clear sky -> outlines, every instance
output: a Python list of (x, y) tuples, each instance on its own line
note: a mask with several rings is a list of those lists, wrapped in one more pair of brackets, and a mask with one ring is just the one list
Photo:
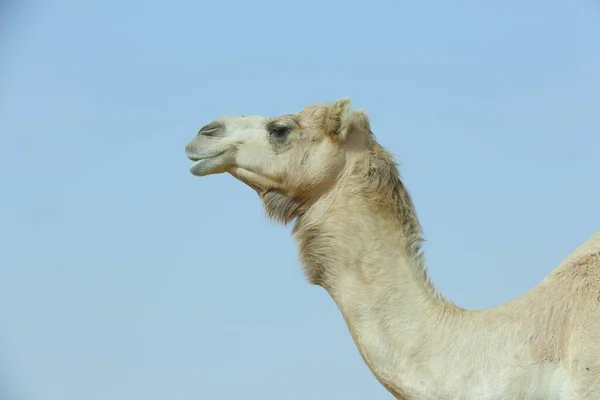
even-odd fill
[(226, 174), (197, 179), (190, 174), (183, 148), (201, 126), (220, 116), (236, 114), (275, 115), (294, 112), (313, 102), (329, 102), (347, 95), (370, 115), (375, 136), (398, 157), (405, 182), (412, 194), (425, 231), (427, 258), (434, 284), (449, 298), (465, 308), (483, 308), (498, 305), (533, 288), (566, 256), (600, 228), (600, 5), (597, 1), (511, 0), (502, 2), (460, 1), (300, 1), (94, 1), (59, 0), (51, 2), (2, 3), (0, 27), (0, 394), (1, 400), (318, 399), (391, 399), (362, 362), (340, 314), (325, 291), (305, 283), (288, 229), (266, 221), (256, 193)]

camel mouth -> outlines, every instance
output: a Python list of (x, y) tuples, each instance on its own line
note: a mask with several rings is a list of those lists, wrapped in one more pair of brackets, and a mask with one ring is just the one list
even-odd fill
[(225, 172), (224, 168), (226, 164), (225, 160), (222, 159), (222, 155), (225, 153), (226, 149), (217, 149), (204, 152), (196, 152), (186, 151), (186, 155), (190, 160), (194, 162), (190, 168), (191, 173), (196, 176), (204, 176), (221, 172)]

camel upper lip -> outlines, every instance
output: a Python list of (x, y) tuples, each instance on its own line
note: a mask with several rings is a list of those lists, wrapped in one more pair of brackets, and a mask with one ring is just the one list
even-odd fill
[(205, 159), (212, 158), (216, 157), (224, 153), (226, 151), (223, 149), (216, 149), (214, 150), (208, 150), (204, 152), (196, 152), (186, 151), (186, 156), (191, 160), (195, 162), (197, 162)]

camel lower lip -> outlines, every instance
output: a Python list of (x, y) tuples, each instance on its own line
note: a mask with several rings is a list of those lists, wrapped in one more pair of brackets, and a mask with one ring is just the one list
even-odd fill
[(212, 158), (205, 158), (194, 162), (190, 168), (190, 171), (193, 175), (198, 176), (202, 176), (207, 175), (207, 173), (211, 168), (211, 164)]

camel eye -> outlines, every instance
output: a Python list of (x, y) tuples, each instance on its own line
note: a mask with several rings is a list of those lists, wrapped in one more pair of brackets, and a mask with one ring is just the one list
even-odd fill
[(288, 127), (282, 126), (275, 126), (271, 128), (270, 132), (270, 136), (280, 141), (285, 140), (285, 139), (288, 135), (290, 133), (290, 129)]

